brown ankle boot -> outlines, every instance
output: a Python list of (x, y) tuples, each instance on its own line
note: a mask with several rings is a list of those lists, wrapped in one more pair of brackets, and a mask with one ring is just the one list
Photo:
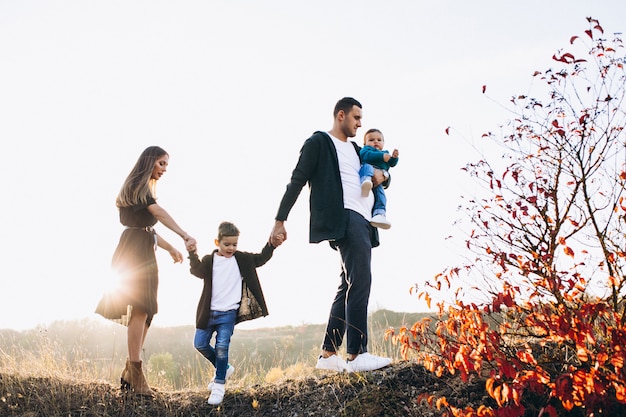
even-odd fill
[(129, 375), (129, 366), (130, 361), (128, 357), (126, 360), (125, 367), (121, 374), (120, 379), (120, 385), (121, 383), (120, 389), (125, 390), (126, 390), (130, 389), (130, 385), (129, 380), (130, 376)]
[(130, 388), (137, 394), (151, 396), (153, 393), (149, 386), (147, 382), (144, 374), (142, 370), (142, 361), (137, 362), (129, 361), (129, 372), (128, 372)]

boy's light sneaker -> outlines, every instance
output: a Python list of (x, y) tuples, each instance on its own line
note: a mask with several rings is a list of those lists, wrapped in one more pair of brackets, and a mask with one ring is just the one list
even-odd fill
[(223, 400), (225, 392), (225, 384), (215, 383), (214, 382), (213, 388), (211, 392), (211, 394), (207, 402), (211, 405), (220, 405)]
[(384, 229), (388, 229), (391, 227), (391, 223), (387, 221), (386, 217), (383, 215), (378, 214), (378, 215), (373, 216), (370, 222), (371, 225), (378, 228)]
[(344, 359), (338, 354), (333, 355), (326, 358), (320, 356), (317, 362), (316, 367), (317, 369), (337, 371), (338, 372), (350, 371), (348, 365)]
[(361, 185), (361, 191), (362, 197), (367, 197), (369, 194), (373, 186), (373, 184), (371, 180), (369, 179), (367, 179), (363, 181)]
[(352, 372), (357, 372), (370, 371), (382, 368), (392, 363), (391, 359), (372, 355), (366, 352), (360, 354), (354, 359), (346, 363)]
[[(230, 376), (234, 373), (235, 369), (233, 365), (229, 364), (228, 365), (226, 372), (225, 380), (227, 381)], [(212, 390), (215, 383), (215, 376), (208, 385), (208, 390), (210, 391)]]

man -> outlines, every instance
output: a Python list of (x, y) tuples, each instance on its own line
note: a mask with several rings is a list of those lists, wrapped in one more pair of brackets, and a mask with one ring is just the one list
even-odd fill
[[(358, 145), (347, 139), (354, 137), (361, 124), (362, 105), (352, 97), (344, 97), (335, 105), (333, 128), (328, 132), (315, 132), (304, 144), (300, 152), (300, 156), (280, 204), (271, 236), (272, 244), (280, 238), (287, 239), (287, 233), (284, 224), (304, 185), (308, 182), (310, 189), (310, 243), (317, 243), (326, 240), (341, 254), (341, 282), (332, 305), (320, 356), (316, 365), (318, 369), (342, 371), (366, 371), (378, 369), (391, 364), (391, 359), (374, 356), (367, 352), (367, 311), (371, 285), (371, 249), (378, 245), (378, 232), (370, 224), (374, 197), (371, 193), (366, 197), (362, 196), (359, 174), (360, 164)], [(346, 351), (348, 362), (342, 359), (337, 350), (342, 343), (345, 332), (347, 341)], [(378, 169), (373, 178), (374, 185), (380, 184), (384, 179), (382, 172)]]

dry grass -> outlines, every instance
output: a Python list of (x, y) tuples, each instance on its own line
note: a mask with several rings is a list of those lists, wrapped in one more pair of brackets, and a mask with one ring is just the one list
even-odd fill
[(450, 393), (451, 386), (429, 374), (416, 364), (400, 363), (382, 370), (360, 374), (315, 373), (295, 379), (286, 378), (277, 383), (267, 383), (245, 387), (229, 387), (224, 401), (218, 408), (206, 404), (206, 393), (192, 390), (172, 391), (163, 391), (158, 388), (153, 399), (124, 393), (110, 384), (89, 382), (51, 377), (28, 377), (0, 374), (0, 415), (9, 417), (18, 416), (112, 417), (127, 416), (145, 417), (204, 416), (276, 416), (280, 417), (311, 416), (408, 416), (440, 415), (428, 407), (418, 404), (415, 400), (418, 394), (437, 387), (444, 388)]
[[(119, 390), (118, 379), (125, 357), (125, 341), (119, 327), (103, 327), (97, 323), (87, 321), (79, 323), (64, 323), (27, 332), (0, 331), (0, 416), (165, 416), (194, 416), (198, 415), (241, 416), (363, 415), (343, 412), (362, 403), (369, 404), (371, 399), (359, 399), (367, 385), (365, 376), (325, 374), (314, 369), (324, 326), (312, 325), (290, 328), (253, 331), (237, 331), (231, 346), (231, 356), (237, 370), (230, 380), (223, 405), (214, 409), (205, 402), (208, 395), (206, 386), (213, 374), (213, 367), (191, 347), (193, 328), (153, 329), (148, 339), (144, 362), (149, 383), (158, 393), (151, 399), (135, 396)], [(398, 359), (397, 349), (381, 338), (388, 324), (383, 314), (382, 320), (372, 320), (371, 351)], [(392, 378), (386, 371), (378, 376), (379, 381)], [(391, 414), (365, 414), (370, 415), (395, 415)]]
[[(42, 330), (25, 334), (0, 331), (0, 417), (125, 417), (229, 416), (314, 417), (439, 416), (444, 412), (417, 402), (419, 394), (445, 396), (450, 404), (460, 407), (493, 404), (486, 394), (483, 381), (478, 379), (465, 383), (450, 377), (437, 378), (415, 363), (399, 361), (396, 348), (383, 340), (380, 334), (388, 326), (384, 324), (373, 330), (371, 351), (395, 358), (392, 366), (373, 372), (350, 374), (325, 373), (314, 369), (320, 338), (315, 326), (302, 329), (265, 330), (258, 333), (241, 333), (237, 342), (242, 349), (234, 358), (237, 371), (229, 381), (224, 402), (217, 408), (205, 403), (208, 396), (206, 386), (214, 370), (185, 340), (183, 353), (176, 354), (176, 346), (155, 344), (148, 359), (148, 378), (156, 393), (152, 399), (133, 395), (119, 389), (118, 380), (124, 358), (121, 354), (101, 351), (88, 341), (90, 332), (103, 333), (105, 341), (110, 342), (110, 336), (100, 328), (82, 329), (76, 343), (64, 341)], [(151, 336), (168, 341), (177, 341), (189, 336), (189, 329), (162, 329)], [(525, 396), (526, 416), (537, 416), (546, 399)], [(580, 409), (560, 416), (576, 417), (585, 415)], [(260, 340), (259, 334), (267, 335), (266, 340)], [(305, 335), (315, 342), (304, 341)], [(299, 332), (303, 333), (298, 338), (292, 337)]]

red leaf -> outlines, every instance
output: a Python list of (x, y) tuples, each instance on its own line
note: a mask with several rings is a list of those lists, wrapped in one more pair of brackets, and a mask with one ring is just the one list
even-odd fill
[(557, 58), (556, 55), (553, 55), (553, 59), (557, 61), (567, 63), (571, 63), (575, 61), (575, 57), (570, 53), (566, 53), (561, 56), (562, 57)]
[(484, 94), (486, 90), (486, 85), (483, 85), (482, 88), (482, 93)]
[(447, 127), (445, 130), (446, 135), (449, 135), (449, 131), (450, 127)]
[(592, 40), (593, 38), (592, 31), (590, 30), (585, 30), (585, 32)]
[(578, 36), (572, 36), (570, 39), (570, 44), (573, 44), (574, 40), (578, 38)]

